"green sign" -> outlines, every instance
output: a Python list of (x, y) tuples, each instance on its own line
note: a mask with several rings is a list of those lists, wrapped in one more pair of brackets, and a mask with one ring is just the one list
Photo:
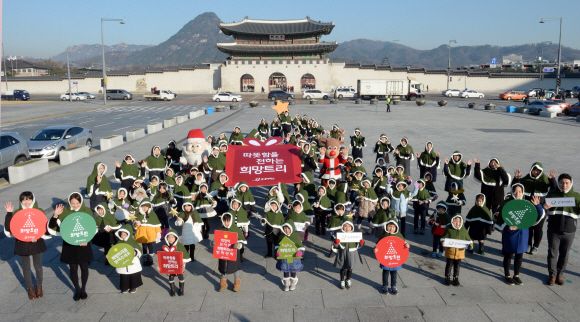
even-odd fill
[(96, 233), (97, 229), (97, 226), (93, 216), (82, 212), (77, 212), (67, 216), (60, 225), (60, 233), (64, 241), (72, 245), (79, 245), (90, 242)]
[(530, 202), (526, 200), (512, 200), (507, 203), (503, 206), (502, 213), (502, 217), (507, 226), (517, 226), (518, 229), (525, 229), (533, 226), (536, 222), (538, 218), (538, 214), (536, 209), (534, 205)]
[(134, 258), (134, 251), (133, 247), (127, 244), (122, 243), (113, 245), (107, 254), (107, 259), (111, 266), (118, 268), (123, 268), (131, 265)]
[(277, 251), (280, 253), (280, 257), (276, 258), (278, 259), (286, 259), (288, 263), (293, 263), (293, 259), (295, 258), (299, 258), (300, 257), (296, 257), (296, 252), (297, 254), (298, 250), (294, 242), (292, 242), (289, 238), (285, 237), (280, 241), (279, 247)]

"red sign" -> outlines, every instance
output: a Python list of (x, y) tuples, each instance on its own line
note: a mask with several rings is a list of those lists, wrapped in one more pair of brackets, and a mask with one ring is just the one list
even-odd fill
[(283, 140), (279, 137), (274, 137), (262, 142), (253, 138), (247, 138), (242, 141), (247, 145), (229, 145), (226, 157), (226, 173), (229, 179), (226, 183), (227, 187), (232, 187), (236, 184), (242, 181), (246, 181), (249, 186), (255, 186), (274, 185), (280, 183), (296, 183), (301, 181), (300, 176), (301, 170), (301, 155), (300, 150), (297, 146), (289, 144), (278, 144)]
[(391, 236), (383, 238), (375, 247), (379, 250), (375, 254), (376, 258), (383, 266), (392, 268), (400, 266), (405, 263), (408, 258), (409, 254), (409, 249), (404, 247), (406, 243), (404, 240), (398, 237)]
[(13, 216), (10, 222), (10, 231), (15, 238), (21, 241), (29, 242), (33, 239), (39, 240), (46, 232), (47, 226), (47, 219), (45, 214), (40, 210), (32, 208), (28, 208), (19, 211)]
[(159, 268), (159, 272), (162, 274), (183, 274), (184, 265), (183, 262), (183, 253), (175, 251), (175, 247), (168, 248), (166, 245), (162, 248), (166, 251), (159, 251), (157, 252)]
[(228, 232), (219, 230), (215, 230), (214, 235), (214, 239), (215, 245), (213, 249), (213, 257), (219, 259), (231, 261), (236, 261), (237, 257), (237, 250), (233, 247), (238, 241), (238, 234), (233, 232)]

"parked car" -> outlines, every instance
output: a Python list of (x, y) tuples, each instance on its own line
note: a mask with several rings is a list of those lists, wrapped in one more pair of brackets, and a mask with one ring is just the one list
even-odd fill
[(14, 132), (6, 132), (1, 134), (0, 135), (0, 172), (4, 172), (8, 167), (13, 165), (22, 163), (30, 159), (30, 156), (28, 146), (26, 142), (18, 133)]
[(223, 92), (225, 93), (221, 93), (215, 94), (212, 98), (212, 100), (216, 102), (225, 101), (237, 102), (242, 100), (242, 96), (241, 95), (227, 92)]
[(568, 107), (569, 108), (565, 108), (563, 112), (564, 112), (565, 115), (580, 115), (580, 102), (576, 102)]
[(533, 88), (531, 89), (526, 91), (525, 94), (526, 95), (529, 97), (537, 97), (539, 91), (543, 89), (539, 88)]
[(82, 95), (78, 93), (72, 93), (72, 95), (69, 93), (65, 93), (60, 95), (60, 100), (64, 101), (69, 100), (69, 95), (72, 96), (72, 100), (78, 101), (82, 100), (86, 100), (88, 98), (84, 95)]
[(550, 99), (550, 101), (557, 103), (562, 109), (564, 112), (564, 109), (570, 107), (570, 104), (564, 101), (565, 100), (557, 99)]
[(536, 100), (534, 101), (529, 103), (523, 106), (528, 109), (529, 114), (538, 114), (542, 111), (545, 112), (558, 113), (562, 113), (562, 109), (558, 103), (548, 100)]
[(473, 90), (465, 90), (461, 92), (459, 96), (463, 98), (477, 98), (481, 99), (484, 98), (484, 94)]
[(273, 90), (268, 93), (268, 99), (275, 101), (277, 100), (286, 99), (294, 99), (295, 97), (295, 95), (281, 90)]
[(503, 100), (521, 100), (525, 99), (526, 95), (526, 94), (514, 91), (509, 91), (499, 95), (499, 98)]
[(6, 93), (1, 95), (1, 99), (4, 100), (23, 100), (25, 101), (30, 99), (30, 93), (25, 90), (6, 90)]
[(92, 94), (88, 92), (81, 92), (77, 93), (83, 95), (87, 97), (87, 99), (96, 99), (97, 96), (94, 94)]
[(307, 99), (308, 100), (312, 99), (321, 98), (325, 100), (329, 98), (330, 96), (331, 95), (327, 93), (320, 90), (305, 90), (302, 94), (303, 98)]
[(76, 126), (53, 126), (44, 128), (31, 137), (28, 144), (30, 156), (34, 158), (38, 158), (57, 159), (60, 151), (79, 146), (88, 146), (90, 151), (92, 147), (92, 131), (88, 129)]
[(352, 97), (356, 97), (358, 96), (356, 91), (355, 89), (351, 87), (352, 88), (339, 88), (336, 90), (337, 94), (337, 96), (339, 99)]
[(456, 96), (454, 97), (459, 97), (461, 91), (457, 89), (448, 89), (442, 92), (443, 97), (444, 96), (449, 97)]
[(580, 93), (580, 89), (572, 89), (570, 90), (566, 90), (565, 93), (565, 97), (571, 98), (575, 98), (579, 97)]
[(124, 100), (132, 100), (133, 96), (134, 95), (125, 90), (119, 89), (108, 89), (107, 88), (106, 93), (107, 100), (123, 99)]

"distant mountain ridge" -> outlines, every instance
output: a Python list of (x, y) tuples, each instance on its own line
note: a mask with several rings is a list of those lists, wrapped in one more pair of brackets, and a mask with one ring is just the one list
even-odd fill
[[(219, 28), (221, 20), (214, 12), (207, 12), (199, 15), (181, 28), (177, 33), (158, 45), (130, 45), (123, 43), (112, 46), (106, 46), (106, 59), (108, 67), (119, 68), (153, 67), (174, 66), (184, 64), (206, 63), (214, 61), (224, 61), (228, 56), (221, 52), (215, 47), (215, 43), (232, 42), (233, 38), (223, 34)], [(391, 65), (403, 65), (422, 66), (426, 68), (446, 68), (449, 54), (447, 44), (428, 50), (420, 50), (392, 42), (363, 39), (356, 39), (340, 43), (335, 51), (327, 55), (329, 59), (351, 63), (380, 64), (386, 57)], [(452, 46), (451, 51), (452, 66), (463, 66), (488, 64), (492, 58), (497, 58), (498, 63), (502, 64), (502, 57), (511, 54), (522, 55), (523, 61), (534, 61), (540, 54), (540, 44), (526, 44), (513, 46), (493, 46), (489, 45), (471, 46)], [(99, 63), (101, 59), (100, 45), (80, 45), (68, 47), (66, 51), (51, 59), (65, 61), (67, 51), (71, 58), (78, 65), (89, 62)], [(580, 59), (580, 50), (562, 46), (562, 61), (571, 61), (575, 59)], [(556, 60), (558, 44), (544, 45), (544, 57), (552, 61)], [(332, 37), (332, 34), (324, 39)]]

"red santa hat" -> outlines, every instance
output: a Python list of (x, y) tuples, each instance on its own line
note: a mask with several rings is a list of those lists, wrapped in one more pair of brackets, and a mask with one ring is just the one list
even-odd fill
[(203, 134), (201, 129), (192, 129), (194, 130), (190, 130), (187, 137), (187, 143), (205, 142), (205, 138)]

